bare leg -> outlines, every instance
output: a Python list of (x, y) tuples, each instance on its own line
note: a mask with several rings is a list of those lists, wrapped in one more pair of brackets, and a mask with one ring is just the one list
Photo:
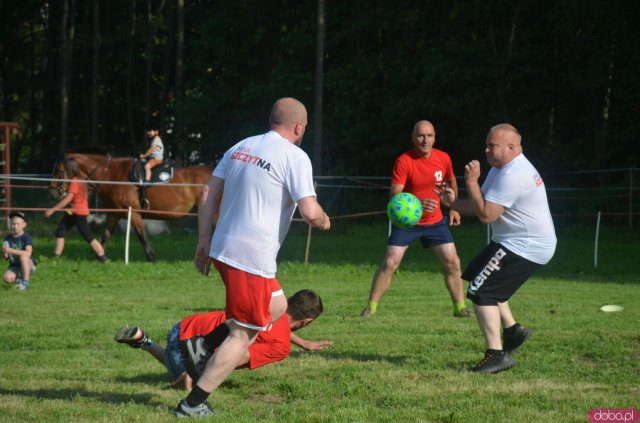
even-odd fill
[(500, 330), (501, 328), (500, 323), (501, 325), (500, 311), (498, 306), (481, 306), (473, 304), (478, 322), (478, 323), (485, 339), (487, 349), (502, 350), (501, 334)]
[(90, 242), (90, 245), (91, 247), (98, 257), (100, 257), (104, 256), (104, 250), (102, 246), (98, 240), (94, 239)]
[(464, 302), (464, 298), (463, 285), (461, 277), (461, 271), (460, 260), (455, 247), (455, 244), (451, 243), (447, 243), (431, 247), (432, 249), (438, 257), (443, 267), (445, 285), (450, 295), (451, 299), (454, 304)]
[[(166, 366), (165, 361), (165, 349), (161, 346), (155, 343), (152, 343), (149, 349), (146, 350), (149, 354), (153, 356), (156, 360), (164, 366)], [(173, 381), (171, 386), (174, 388), (179, 388), (183, 386), (185, 389), (190, 390), (192, 389), (192, 380), (185, 371), (177, 379)]]
[(378, 302), (389, 288), (391, 284), (393, 274), (397, 270), (408, 247), (388, 246), (383, 262), (375, 274), (372, 283), (369, 298), (370, 301)]
[(498, 303), (498, 306), (500, 314), (501, 324), (503, 328), (507, 328), (512, 326), (516, 324), (516, 322), (511, 312), (509, 305), (507, 301), (503, 303)]
[(145, 173), (145, 179), (146, 181), (150, 181), (151, 179), (151, 167), (149, 163), (148, 163), (144, 165)]
[(171, 386), (174, 388), (179, 388), (183, 385), (186, 390), (191, 391), (193, 383), (192, 379), (191, 378), (187, 373), (185, 370), (175, 381), (172, 382)]
[(226, 322), (230, 329), (230, 333), (212, 357), (208, 361), (205, 369), (197, 384), (203, 391), (211, 393), (232, 373), (240, 359), (244, 356), (249, 347), (257, 337), (258, 331), (247, 328), (239, 325), (234, 322)]
[(20, 263), (21, 265), (22, 279), (28, 282), (32, 268), (32, 261), (30, 257), (28, 256), (20, 256)]
[(6, 283), (11, 284), (15, 283), (17, 280), (17, 274), (9, 270), (7, 270), (3, 275), (3, 279)]
[(60, 256), (64, 250), (65, 240), (64, 238), (56, 238), (55, 242), (54, 253), (55, 256)]
[(152, 356), (164, 366), (165, 364), (165, 349), (159, 345), (154, 342), (151, 345), (147, 350)]

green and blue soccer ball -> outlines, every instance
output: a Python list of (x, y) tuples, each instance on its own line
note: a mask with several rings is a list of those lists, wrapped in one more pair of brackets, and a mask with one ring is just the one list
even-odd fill
[(392, 197), (387, 206), (387, 215), (394, 226), (401, 228), (408, 228), (416, 225), (421, 218), (422, 217), (423, 209), (421, 201), (411, 193), (402, 192)]

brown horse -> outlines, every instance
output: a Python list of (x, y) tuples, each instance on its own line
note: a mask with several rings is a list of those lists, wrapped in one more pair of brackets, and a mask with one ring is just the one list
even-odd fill
[[(131, 182), (130, 174), (134, 164), (134, 158), (114, 157), (106, 153), (97, 153), (83, 154), (74, 152), (65, 155), (76, 160), (85, 178), (93, 182), (108, 181), (126, 182), (126, 184), (108, 184), (98, 183), (90, 184), (100, 197), (105, 207), (109, 209), (125, 209), (120, 212), (107, 212), (107, 222), (101, 241), (105, 250), (120, 218), (126, 218), (128, 208), (132, 207), (131, 224), (143, 247), (148, 260), (152, 262), (156, 260), (156, 256), (148, 241), (141, 214), (137, 184)], [(191, 211), (196, 206), (202, 185), (206, 184), (212, 172), (212, 168), (204, 166), (196, 166), (185, 168), (175, 168), (173, 178), (169, 184), (186, 184), (184, 185), (154, 185), (145, 188), (146, 196), (150, 204), (148, 218), (166, 220), (178, 218)], [(58, 200), (64, 197), (68, 183), (52, 181), (49, 187), (49, 193), (53, 198)], [(52, 179), (67, 179), (62, 162), (55, 164)]]

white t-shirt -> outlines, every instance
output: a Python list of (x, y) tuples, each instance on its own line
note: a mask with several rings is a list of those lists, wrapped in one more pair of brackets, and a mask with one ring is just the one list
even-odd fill
[(163, 160), (164, 148), (162, 141), (160, 137), (156, 136), (152, 141), (151, 146), (153, 147), (155, 146), (160, 148), (155, 149), (150, 155), (151, 158), (154, 158), (159, 160)]
[(224, 189), (219, 218), (211, 243), (210, 256), (235, 268), (267, 278), (275, 278), (276, 268), (276, 259), (279, 249), (287, 234), (297, 201), (303, 198), (316, 195), (313, 184), (313, 178), (311, 161), (304, 151), (275, 132), (271, 131), (265, 134), (248, 138), (240, 142), (227, 151), (212, 174), (225, 180)]
[(514, 253), (535, 263), (546, 264), (552, 257), (555, 251), (556, 241), (554, 226), (550, 212), (544, 183), (538, 172), (522, 153), (500, 169), (492, 167), (481, 189), (485, 200), (502, 206), (506, 209), (501, 216), (491, 224), (492, 234), (492, 240), (503, 245)]

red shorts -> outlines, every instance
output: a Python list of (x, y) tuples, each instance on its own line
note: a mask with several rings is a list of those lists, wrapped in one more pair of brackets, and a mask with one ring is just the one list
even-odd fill
[(276, 278), (266, 278), (237, 269), (217, 260), (212, 259), (214, 266), (218, 271), (226, 287), (226, 304), (225, 311), (227, 319), (232, 320), (238, 324), (256, 330), (266, 331), (271, 322), (270, 303), (273, 296), (284, 294)]

